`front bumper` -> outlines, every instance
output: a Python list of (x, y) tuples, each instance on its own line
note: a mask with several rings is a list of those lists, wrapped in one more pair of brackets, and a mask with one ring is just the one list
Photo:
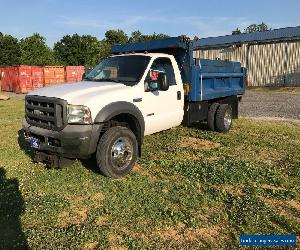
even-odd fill
[(39, 149), (36, 150), (48, 153), (70, 158), (87, 158), (95, 152), (100, 134), (103, 124), (83, 125), (67, 125), (63, 130), (59, 131), (54, 131), (34, 126), (29, 125), (24, 118), (23, 125), (25, 139), (32, 137), (38, 138), (40, 141)]

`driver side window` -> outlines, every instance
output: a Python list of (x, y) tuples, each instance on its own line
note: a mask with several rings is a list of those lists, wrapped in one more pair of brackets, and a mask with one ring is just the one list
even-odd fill
[(157, 83), (157, 81), (159, 73), (163, 73), (166, 75), (166, 79), (169, 85), (169, 86), (176, 85), (175, 76), (172, 64), (170, 59), (168, 58), (158, 58), (156, 59), (155, 59), (146, 77), (145, 82), (145, 90), (146, 92), (150, 91), (150, 83), (151, 85), (151, 86), (160, 90), (160, 86)]

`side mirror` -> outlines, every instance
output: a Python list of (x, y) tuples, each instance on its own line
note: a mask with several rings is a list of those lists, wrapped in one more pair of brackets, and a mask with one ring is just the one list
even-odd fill
[(160, 72), (158, 75), (157, 81), (159, 88), (159, 90), (166, 91), (169, 89), (169, 85), (167, 81), (167, 78), (165, 73)]

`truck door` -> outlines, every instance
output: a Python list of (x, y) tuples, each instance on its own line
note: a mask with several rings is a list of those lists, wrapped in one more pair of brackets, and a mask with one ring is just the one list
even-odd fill
[[(144, 95), (143, 93), (142, 110), (145, 121), (145, 135), (150, 134), (171, 128), (180, 125), (182, 121), (184, 112), (183, 109), (184, 95), (181, 81), (175, 78), (174, 68), (170, 59), (166, 57), (161, 57), (154, 60), (146, 77), (144, 82), (145, 86)], [(169, 85), (169, 89), (165, 91), (158, 89), (154, 91), (149, 88), (149, 83), (155, 81), (156, 72), (162, 72), (166, 74), (166, 78)]]

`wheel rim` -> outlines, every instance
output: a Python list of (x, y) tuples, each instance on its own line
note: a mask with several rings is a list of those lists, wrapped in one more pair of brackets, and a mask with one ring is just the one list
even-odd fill
[(123, 137), (122, 138), (118, 138), (114, 143), (111, 150), (112, 162), (113, 165), (118, 168), (126, 168), (130, 163), (132, 159), (133, 146), (132, 145), (129, 141), (129, 140)]
[(226, 110), (224, 117), (224, 125), (226, 129), (229, 129), (231, 125), (232, 121), (231, 112), (227, 111)]

